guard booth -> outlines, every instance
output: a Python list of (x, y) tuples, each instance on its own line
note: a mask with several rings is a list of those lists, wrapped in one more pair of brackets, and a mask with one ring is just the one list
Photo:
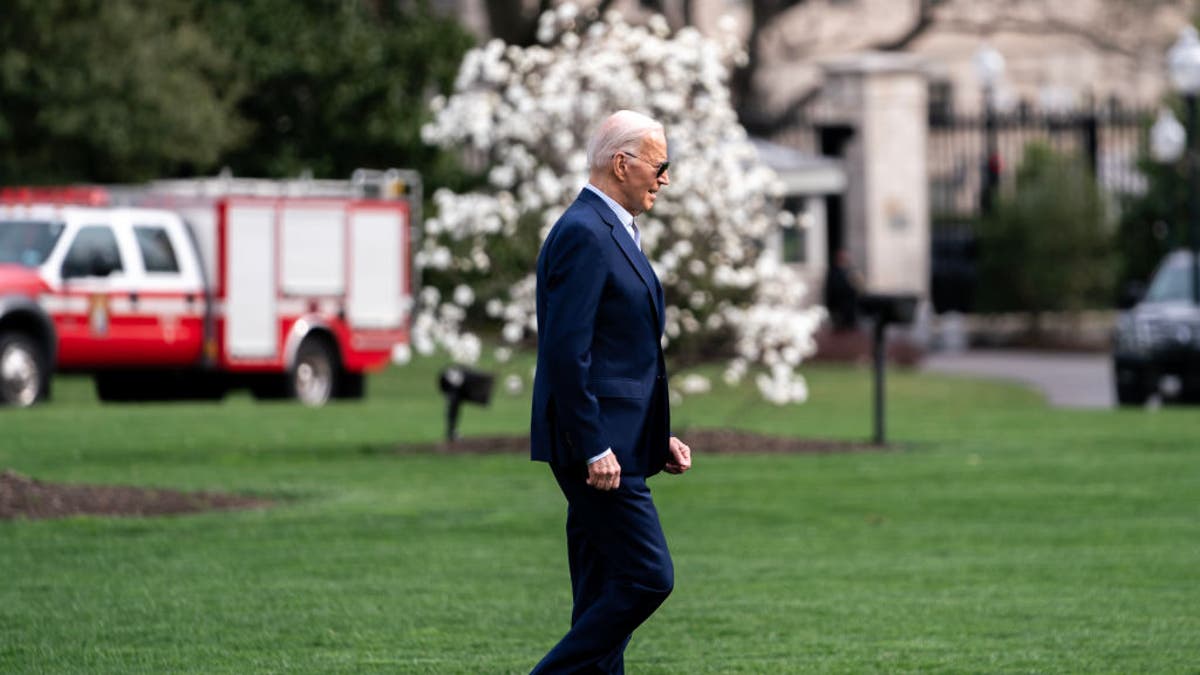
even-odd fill
[(839, 216), (836, 207), (831, 214), (830, 205), (839, 203), (846, 186), (846, 174), (839, 160), (809, 153), (761, 139), (750, 139), (760, 159), (778, 175), (784, 187), (783, 208), (796, 216), (794, 225), (787, 227), (780, 226), (766, 242), (765, 255), (773, 256), (776, 261), (797, 268), (813, 293), (812, 298), (819, 299), (833, 251), (829, 248), (837, 239), (831, 236), (841, 225), (830, 220)]

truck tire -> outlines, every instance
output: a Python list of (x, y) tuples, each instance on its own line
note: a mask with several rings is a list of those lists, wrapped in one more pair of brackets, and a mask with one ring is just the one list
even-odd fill
[(44, 351), (29, 337), (21, 332), (10, 331), (0, 334), (0, 405), (20, 407), (28, 407), (45, 399), (48, 390), (49, 376), (47, 361)]
[(313, 335), (304, 339), (297, 351), (295, 362), (288, 374), (288, 393), (303, 404), (313, 407), (321, 406), (327, 403), (339, 386), (338, 377), (342, 372), (335, 350), (328, 340)]

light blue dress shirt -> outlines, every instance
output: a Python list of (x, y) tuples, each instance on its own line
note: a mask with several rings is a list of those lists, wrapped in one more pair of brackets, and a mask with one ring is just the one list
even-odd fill
[(589, 183), (584, 187), (601, 198), (610, 208), (617, 217), (619, 221), (634, 242), (636, 247), (640, 250), (640, 233), (634, 221), (634, 216), (618, 203), (606, 194), (591, 184)]

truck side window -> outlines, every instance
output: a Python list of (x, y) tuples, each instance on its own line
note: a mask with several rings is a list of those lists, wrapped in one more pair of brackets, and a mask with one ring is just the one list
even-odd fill
[(67, 253), (62, 266), (62, 277), (108, 276), (109, 274), (123, 270), (117, 242), (115, 236), (110, 227), (102, 225), (83, 226), (77, 234)]
[(146, 272), (173, 273), (179, 272), (178, 262), (168, 234), (165, 228), (154, 226), (135, 226), (134, 230)]

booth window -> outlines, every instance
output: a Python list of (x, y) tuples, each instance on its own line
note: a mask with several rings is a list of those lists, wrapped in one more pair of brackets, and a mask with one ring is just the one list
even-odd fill
[(783, 208), (796, 216), (794, 224), (789, 227), (781, 227), (781, 247), (782, 261), (787, 264), (795, 264), (802, 265), (809, 262), (808, 247), (808, 231), (802, 224), (806, 209), (805, 200), (795, 196), (784, 199)]

